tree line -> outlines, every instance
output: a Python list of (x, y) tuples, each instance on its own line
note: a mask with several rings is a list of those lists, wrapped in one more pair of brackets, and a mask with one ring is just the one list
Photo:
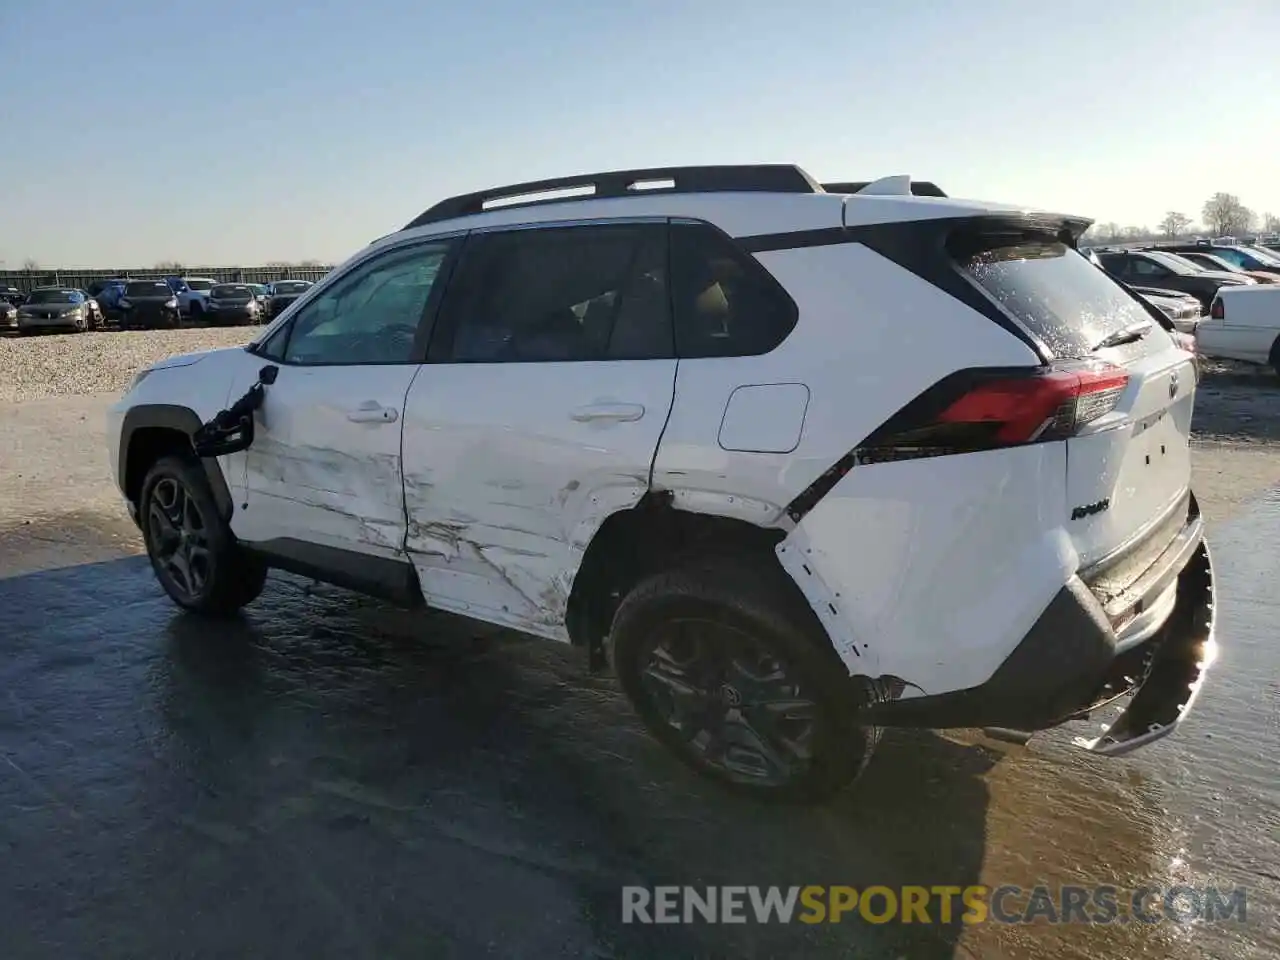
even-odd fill
[(1086, 240), (1096, 242), (1125, 242), (1164, 239), (1171, 240), (1197, 233), (1213, 237), (1250, 235), (1258, 231), (1267, 234), (1280, 234), (1280, 216), (1269, 212), (1260, 215), (1244, 204), (1237, 195), (1217, 191), (1201, 207), (1201, 221), (1199, 225), (1183, 212), (1170, 210), (1154, 229), (1148, 226), (1123, 226), (1114, 222), (1095, 223), (1086, 233)]

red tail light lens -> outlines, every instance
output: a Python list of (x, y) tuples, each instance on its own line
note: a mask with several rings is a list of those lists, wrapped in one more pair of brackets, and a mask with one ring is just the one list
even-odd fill
[(1114, 409), (1126, 389), (1129, 378), (1125, 369), (1097, 361), (1072, 361), (1050, 366), (1013, 370), (967, 370), (951, 375), (910, 403), (865, 440), (856, 451), (852, 462), (865, 463), (974, 452), (1065, 438)]
[(789, 516), (797, 522), (838, 482), (858, 465), (985, 451), (1066, 438), (1114, 409), (1128, 387), (1129, 375), (1122, 367), (1096, 361), (1069, 361), (1047, 367), (965, 369), (948, 376), (911, 401), (819, 477), (786, 508)]
[(1046, 373), (1011, 379), (997, 380), (978, 385), (942, 411), (937, 420), (944, 424), (989, 425), (993, 439), (1002, 445), (1024, 443), (1070, 436), (1083, 425), (1099, 418), (1114, 408), (1128, 383), (1128, 374), (1121, 368), (1108, 364), (1097, 364), (1081, 368), (1052, 368)]
[(1216, 297), (1211, 303), (1210, 312), (1210, 317), (1215, 320), (1223, 320), (1225, 316), (1225, 312), (1224, 305), (1220, 297)]

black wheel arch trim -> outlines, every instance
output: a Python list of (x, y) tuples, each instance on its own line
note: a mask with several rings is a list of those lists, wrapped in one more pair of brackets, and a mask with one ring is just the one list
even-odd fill
[[(167, 404), (143, 404), (131, 408), (126, 414), (122, 425), (118, 456), (118, 475), (123, 486), (127, 483), (128, 475), (129, 453), (134, 436), (142, 429), (164, 429), (185, 435), (189, 442), (203, 422), (193, 410), (186, 406)], [(234, 505), (228, 486), (216, 459), (202, 458), (200, 462), (208, 479), (219, 514), (224, 521), (229, 521), (234, 511)], [(194, 446), (190, 452), (195, 457)]]

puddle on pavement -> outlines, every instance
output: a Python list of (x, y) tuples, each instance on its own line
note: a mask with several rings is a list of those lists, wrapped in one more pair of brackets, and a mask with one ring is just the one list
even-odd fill
[[(889, 731), (862, 783), (826, 809), (765, 808), (734, 799), (681, 769), (641, 731), (610, 680), (590, 677), (572, 651), (435, 614), (415, 615), (280, 575), (246, 618), (213, 625), (175, 614), (140, 557), (112, 560), (0, 580), (5, 656), (0, 662), (0, 874), (11, 893), (0, 901), (11, 957), (83, 955), (107, 945), (118, 955), (472, 956), (702, 956), (1109, 957), (1276, 956), (1280, 940), (1272, 925), (1280, 864), (1275, 622), (1280, 500), (1275, 495), (1210, 531), (1220, 589), (1218, 662), (1193, 715), (1176, 735), (1125, 759), (1092, 759), (1070, 749), (1079, 724), (1015, 748), (958, 735)], [(898, 925), (633, 927), (618, 922), (621, 884), (1077, 885), (1248, 886), (1248, 923), (1146, 927)]]

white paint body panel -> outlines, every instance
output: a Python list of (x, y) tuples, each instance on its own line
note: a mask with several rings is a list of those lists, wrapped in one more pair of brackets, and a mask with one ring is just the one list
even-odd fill
[[(798, 305), (801, 319), (795, 331), (771, 353), (753, 357), (681, 360), (677, 376), (676, 402), (655, 463), (654, 486), (674, 493), (677, 504), (698, 512), (721, 512), (757, 523), (777, 525), (785, 506), (862, 439), (928, 385), (966, 366), (1026, 365), (1038, 362), (1029, 347), (944, 293), (861, 244), (846, 244), (766, 253), (756, 258), (785, 286)], [(733, 452), (707, 440), (718, 436), (726, 404), (739, 386), (790, 381), (806, 383), (810, 394), (801, 441), (789, 454)]]
[(1269, 363), (1273, 345), (1280, 336), (1280, 286), (1259, 285), (1220, 288), (1218, 295), (1223, 305), (1224, 318), (1218, 321), (1205, 316), (1195, 330), (1198, 352), (1204, 356), (1258, 363)]
[[(400, 453), (403, 408), (406, 394), (419, 366), (408, 365), (299, 367), (283, 365), (255, 417), (255, 441), (247, 451), (225, 458), (224, 473), (238, 508), (232, 517), (232, 530), (240, 540), (251, 543), (287, 538), (381, 557), (402, 557), (406, 525)], [(261, 359), (233, 388), (233, 399), (253, 385)]]
[(106, 430), (110, 466), (118, 487), (122, 488), (123, 478), (119, 476), (119, 445), (125, 416), (132, 407), (154, 404), (174, 405), (191, 409), (203, 420), (210, 419), (225, 407), (232, 384), (249, 369), (254, 377), (263, 362), (240, 348), (225, 348), (170, 357), (151, 365), (149, 374), (136, 386), (127, 391), (106, 413)]
[(426, 366), (410, 392), (404, 418), (404, 467), (409, 525), (407, 546), (429, 604), (560, 640), (568, 640), (564, 624), (565, 607), (579, 563), (596, 530), (611, 513), (634, 506), (648, 490), (650, 467), (670, 408), (677, 363), (673, 359), (605, 363), (443, 364)]
[(738, 452), (773, 453), (789, 453), (797, 447), (802, 435), (810, 394), (808, 387), (801, 383), (741, 385), (730, 394), (721, 422), (718, 440), (722, 449)]
[[(974, 454), (856, 467), (821, 500), (779, 547), (779, 559), (811, 600), (851, 673), (902, 678), (922, 689), (909, 688), (904, 696), (938, 693), (975, 686), (988, 678), (1022, 639), (1049, 602), (1078, 567), (1078, 558), (1063, 527), (1066, 467), (1065, 444), (1055, 443)], [(820, 590), (808, 585), (816, 576)]]

